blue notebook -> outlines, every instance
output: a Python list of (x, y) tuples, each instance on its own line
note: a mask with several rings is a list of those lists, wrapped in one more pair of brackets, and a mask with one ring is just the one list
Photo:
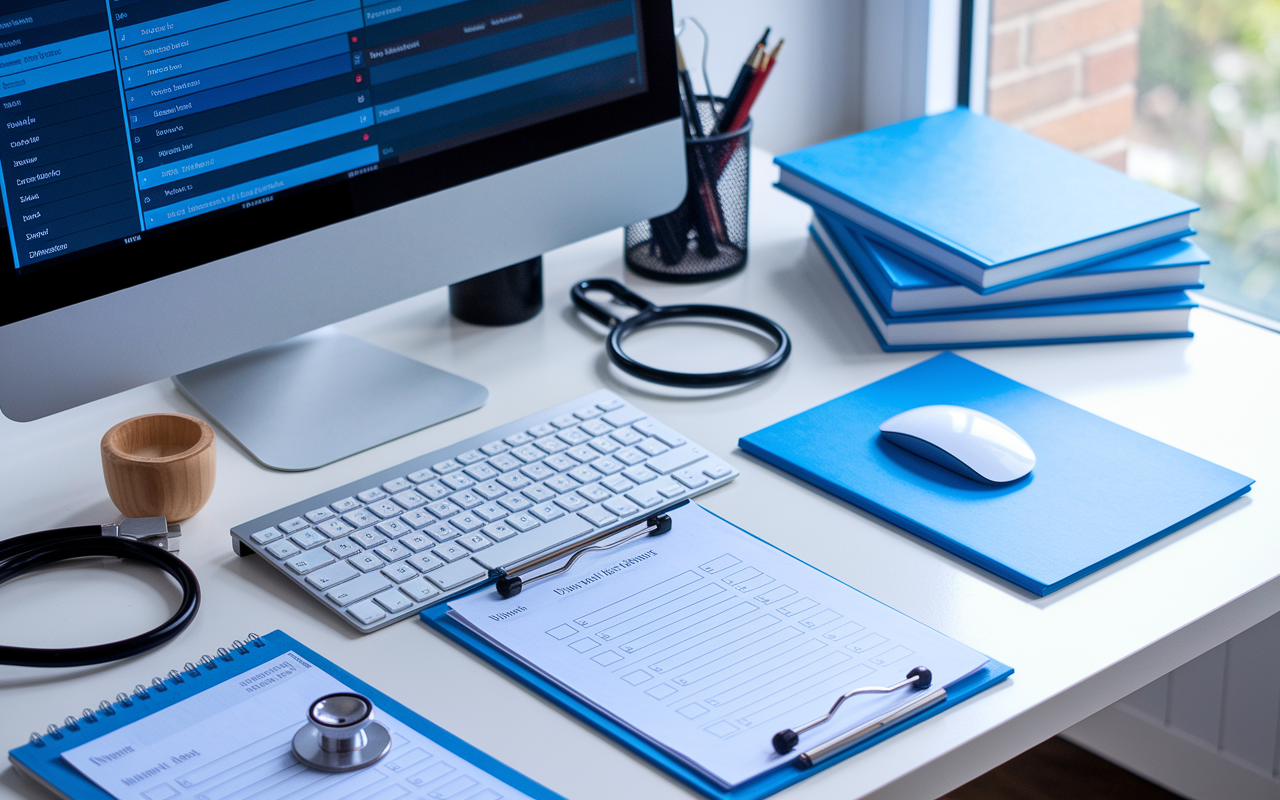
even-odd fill
[[(884, 351), (930, 350), (1019, 345), (1059, 344), (1137, 339), (1191, 337), (1188, 327), (1190, 312), (1197, 305), (1183, 292), (1161, 292), (1042, 303), (1032, 305), (893, 317), (888, 313), (855, 265), (871, 257), (864, 252), (853, 257), (846, 254), (821, 220), (816, 217), (810, 232)], [(856, 253), (863, 244), (853, 239), (847, 243)]]
[(1193, 202), (1128, 178), (1124, 174), (963, 108), (943, 114), (912, 120), (805, 148), (774, 159), (781, 169), (779, 187), (809, 202), (826, 208), (904, 248), (984, 294), (1190, 235), (1189, 215), (1199, 207)]
[[(895, 524), (1034, 593), (1044, 596), (1145, 546), (1247, 493), (1254, 480), (1108, 421), (951, 354), (943, 354), (739, 439), (742, 450)], [(1019, 432), (1037, 455), (1036, 467), (1028, 477), (1007, 486), (981, 485), (881, 439), (877, 428), (882, 421), (909, 408), (935, 404), (963, 405), (989, 414)]]
[[(896, 676), (941, 654), (931, 640), (945, 638), (693, 505), (672, 512), (669, 533), (582, 563), (539, 593), (529, 589), (504, 604), (491, 587), (480, 588), (462, 601), (428, 607), (419, 614), (423, 621), (709, 798), (759, 800), (844, 760), (1006, 679), (1012, 668), (979, 655), (978, 668), (946, 682), (943, 702), (882, 730), (807, 770), (794, 766), (791, 756), (840, 734), (840, 717), (803, 735), (797, 749), (786, 757), (773, 757), (768, 742), (800, 706), (796, 725), (826, 711), (835, 697), (854, 687), (890, 682), (866, 664)], [(567, 669), (585, 670), (633, 701), (645, 713), (680, 714), (713, 751), (747, 744), (766, 770), (729, 788), (639, 733), (644, 723), (606, 712), (546, 676), (554, 672), (545, 661), (540, 669), (512, 656), (490, 633), (518, 618)], [(680, 544), (682, 530), (714, 552), (713, 560), (687, 571), (673, 564), (706, 557)], [(489, 609), (507, 609), (490, 618), (488, 634), (457, 618), (460, 604), (485, 619)], [(861, 598), (844, 611), (861, 609), (856, 617), (824, 607), (845, 592)], [(914, 651), (899, 645), (912, 637), (895, 618), (926, 634)], [(568, 620), (553, 627), (527, 616), (545, 610), (546, 617)], [(887, 708), (900, 705), (901, 695), (879, 695)], [(632, 581), (600, 599), (623, 574)], [(664, 659), (677, 664), (664, 670), (652, 659)], [(944, 664), (933, 664), (938, 689)], [(846, 724), (856, 702), (843, 707)], [(637, 592), (634, 587), (647, 583), (654, 586)]]
[(927, 264), (823, 209), (815, 209), (815, 216), (856, 269), (887, 314), (893, 317), (1029, 305), (1104, 296), (1201, 289), (1200, 270), (1210, 259), (1202, 249), (1189, 239), (1167, 243), (986, 296), (932, 269)]
[[(253, 795), (256, 800), (304, 796), (319, 800), (416, 796), (486, 798), (511, 797), (514, 789), (535, 800), (564, 800), (558, 795), (442, 729), (278, 630), (261, 638), (251, 637), (185, 668), (97, 707), (8, 753), (17, 769), (62, 797), (74, 800), (110, 800), (114, 797), (69, 762), (72, 757), (124, 797), (175, 800)], [(355, 772), (329, 773), (300, 768), (289, 751), (294, 731), (303, 725), (311, 700), (343, 688), (366, 695), (375, 705), (374, 717), (387, 725), (393, 737), (392, 748), (378, 763)], [(81, 756), (74, 751), (91, 742), (103, 747)], [(317, 695), (307, 694), (311, 686), (336, 686)], [(210, 746), (189, 747), (190, 741), (203, 738)], [(294, 712), (294, 694), (307, 696)], [(134, 737), (121, 747), (121, 737)]]

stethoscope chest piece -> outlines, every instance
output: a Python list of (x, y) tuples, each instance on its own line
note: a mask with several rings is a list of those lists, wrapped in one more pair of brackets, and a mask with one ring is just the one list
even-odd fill
[(292, 744), (292, 751), (297, 760), (304, 765), (327, 772), (350, 772), (370, 766), (384, 757), (391, 747), (391, 736), (387, 728), (373, 719), (373, 706), (369, 699), (356, 693), (344, 692), (324, 696), (312, 703), (308, 711), (306, 724), (295, 734)]

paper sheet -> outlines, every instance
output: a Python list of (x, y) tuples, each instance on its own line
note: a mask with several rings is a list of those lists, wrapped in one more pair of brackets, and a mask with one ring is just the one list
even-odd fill
[[(801, 725), (826, 713), (838, 695), (857, 687), (889, 685), (901, 681), (912, 667), (932, 669), (935, 687), (945, 686), (981, 668), (989, 659), (748, 535), (695, 505), (673, 510), (671, 532), (584, 557), (568, 573), (536, 583), (508, 601), (489, 589), (452, 602), (450, 615), (572, 693), (729, 788), (790, 760), (774, 754), (769, 741), (778, 730)], [(837, 717), (801, 737), (800, 749), (823, 742), (905, 701), (909, 689), (887, 695), (858, 696), (845, 703)]]
[(394, 800), (410, 796), (431, 800), (507, 800), (527, 797), (375, 707), (375, 718), (390, 729), (393, 739), (392, 750), (377, 764), (352, 773), (326, 773), (300, 765), (291, 753), (292, 736), (303, 725), (308, 706), (320, 696), (351, 689), (292, 651), (268, 663), (62, 754), (76, 769), (118, 800), (280, 800)]

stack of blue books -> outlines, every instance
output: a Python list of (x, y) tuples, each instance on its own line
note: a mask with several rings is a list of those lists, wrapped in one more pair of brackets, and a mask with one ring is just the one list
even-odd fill
[(811, 204), (816, 211), (810, 231), (885, 350), (929, 349), (1190, 336), (1188, 289), (1202, 288), (1199, 271), (1209, 258), (1190, 238), (1189, 217), (1199, 206), (1186, 199), (1133, 180), (1119, 172), (980, 115), (959, 109), (812, 146), (775, 159), (781, 170), (778, 187)]

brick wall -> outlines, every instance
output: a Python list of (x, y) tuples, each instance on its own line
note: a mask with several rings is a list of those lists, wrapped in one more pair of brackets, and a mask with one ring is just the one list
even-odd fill
[(1142, 16), (1142, 0), (993, 0), (987, 111), (993, 117), (1122, 170), (1126, 169), (1127, 137), (1133, 121), (1138, 58), (1138, 32)]

